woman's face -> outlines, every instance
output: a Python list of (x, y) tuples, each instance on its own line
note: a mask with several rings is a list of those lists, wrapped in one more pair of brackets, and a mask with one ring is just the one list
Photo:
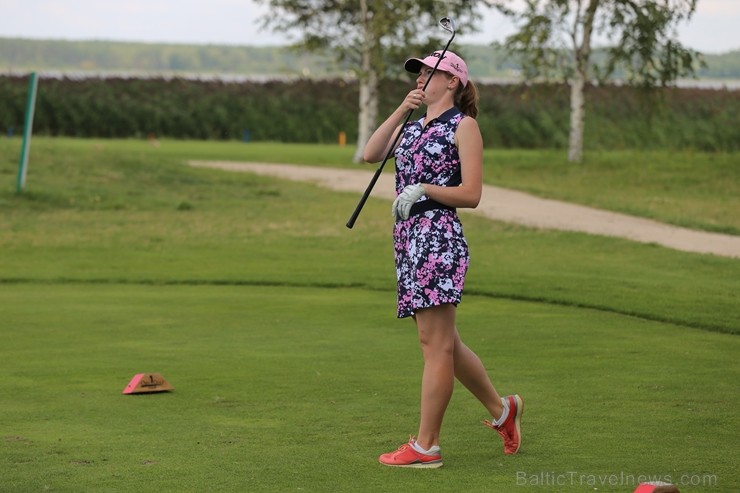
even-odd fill
[[(417, 77), (417, 84), (419, 88), (423, 87), (430, 75), (432, 75), (433, 70), (431, 67), (423, 66), (420, 72)], [(440, 71), (442, 70), (438, 70), (434, 72), (433, 77), (438, 78), (442, 75), (447, 73)]]
[(445, 94), (454, 76), (451, 74), (438, 70), (433, 73), (432, 75), (433, 69), (430, 67), (423, 66), (416, 80), (418, 89), (421, 89), (429, 78), (431, 75), (432, 79), (429, 82), (425, 91), (428, 101), (435, 100)]

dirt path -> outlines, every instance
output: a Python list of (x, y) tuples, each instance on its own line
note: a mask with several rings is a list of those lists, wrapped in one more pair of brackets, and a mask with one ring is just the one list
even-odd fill
[[(618, 237), (645, 243), (653, 243), (677, 250), (731, 257), (740, 258), (740, 237), (692, 230), (673, 226), (647, 219), (537, 197), (524, 193), (503, 188), (485, 185), (481, 202), (477, 209), (468, 211), (493, 219), (538, 228), (584, 232), (591, 234)], [(248, 172), (297, 181), (311, 182), (333, 190), (357, 193), (359, 198), (367, 186), (376, 168), (365, 170), (356, 170), (277, 164), (231, 162), (221, 161), (189, 161), (190, 166), (214, 168), (239, 172)], [(392, 200), (394, 196), (393, 174), (383, 172), (371, 195)]]

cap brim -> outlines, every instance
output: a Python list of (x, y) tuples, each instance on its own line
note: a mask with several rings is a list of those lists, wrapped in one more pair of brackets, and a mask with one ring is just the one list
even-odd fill
[(421, 69), (424, 64), (422, 60), (415, 58), (411, 58), (406, 61), (404, 65), (405, 70), (413, 74), (419, 74), (421, 71)]

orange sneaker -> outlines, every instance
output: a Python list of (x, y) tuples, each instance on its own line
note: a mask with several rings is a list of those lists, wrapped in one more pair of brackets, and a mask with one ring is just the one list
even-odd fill
[(504, 397), (504, 399), (508, 402), (509, 412), (505, 422), (497, 427), (492, 421), (484, 420), (483, 423), (487, 426), (497, 431), (504, 441), (504, 453), (510, 455), (517, 454), (522, 442), (520, 425), (523, 408), (523, 402), (520, 396), (516, 394)]
[(379, 461), (382, 465), (397, 467), (420, 468), (438, 468), (443, 466), (442, 458), (439, 452), (430, 455), (422, 454), (414, 449), (413, 444), (416, 438), (412, 436), (407, 443), (399, 447), (396, 451), (384, 454), (379, 457)]

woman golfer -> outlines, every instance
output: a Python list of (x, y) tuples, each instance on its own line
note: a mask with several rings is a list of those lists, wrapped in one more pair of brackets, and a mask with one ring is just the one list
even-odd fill
[[(408, 93), (403, 102), (370, 138), (364, 150), (364, 160), (377, 163), (387, 155), (406, 115), (424, 104), (427, 111), (421, 118), (406, 125), (394, 153), (396, 164), (396, 199), (393, 204), (395, 265), (397, 274), (398, 318), (412, 317), (416, 325), (424, 361), (422, 381), (420, 422), (417, 435), (395, 451), (381, 455), (378, 461), (387, 466), (434, 468), (442, 466), (440, 435), (444, 414), (450, 400), (456, 378), (483, 404), (493, 418), (483, 422), (503, 437), (505, 454), (516, 454), (521, 444), (520, 420), (523, 408), (522, 399), (517, 395), (502, 397), (498, 394), (478, 356), (462, 342), (456, 327), (456, 307), (461, 300), (465, 276), (469, 263), (469, 251), (456, 208), (476, 208), (481, 198), (483, 146), (480, 131), (476, 120), (478, 91), (469, 79), (465, 62), (454, 53), (437, 51), (423, 59), (412, 58), (405, 62), (405, 69), (417, 75), (417, 88)], [(431, 75), (426, 91), (421, 89)], [(437, 70), (432, 70), (441, 56)]]

